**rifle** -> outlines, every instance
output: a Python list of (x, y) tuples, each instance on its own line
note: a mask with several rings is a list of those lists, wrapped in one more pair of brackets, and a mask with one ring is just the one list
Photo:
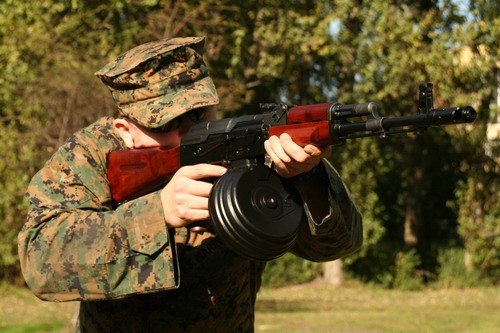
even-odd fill
[(180, 146), (168, 149), (160, 147), (156, 148), (113, 151), (108, 156), (108, 169), (107, 174), (114, 202), (120, 203), (154, 191), (164, 186), (181, 166), (203, 163), (222, 164), (229, 168), (228, 172), (216, 181), (209, 198), (209, 208), (212, 226), (229, 248), (252, 259), (261, 260), (275, 259), (285, 253), (294, 243), (303, 214), (301, 202), (291, 183), (281, 178), (265, 165), (264, 141), (271, 136), (288, 133), (296, 143), (302, 146), (309, 144), (321, 146), (343, 144), (346, 140), (372, 136), (387, 137), (391, 135), (411, 132), (421, 134), (430, 127), (470, 123), (476, 119), (476, 112), (472, 106), (463, 106), (435, 109), (433, 105), (432, 83), (426, 83), (419, 86), (418, 113), (399, 117), (384, 117), (379, 114), (377, 104), (373, 102), (344, 105), (337, 103), (328, 103), (298, 106), (271, 103), (261, 104), (264, 113), (197, 123), (183, 136)]

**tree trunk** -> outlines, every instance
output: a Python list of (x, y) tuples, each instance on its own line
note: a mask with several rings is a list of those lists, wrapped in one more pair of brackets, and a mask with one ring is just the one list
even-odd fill
[(341, 258), (333, 261), (327, 262), (323, 264), (323, 279), (326, 284), (330, 286), (336, 287), (340, 287), (343, 282), (343, 271)]
[(474, 269), (473, 261), (472, 260), (472, 256), (470, 252), (466, 250), (464, 254), (464, 262), (465, 270), (469, 273), (471, 273)]
[(421, 218), (419, 197), (421, 189), (422, 171), (420, 167), (415, 167), (414, 173), (411, 179), (407, 193), (406, 202), (406, 210), (404, 226), (404, 244), (414, 246), (419, 243), (419, 237), (421, 225)]

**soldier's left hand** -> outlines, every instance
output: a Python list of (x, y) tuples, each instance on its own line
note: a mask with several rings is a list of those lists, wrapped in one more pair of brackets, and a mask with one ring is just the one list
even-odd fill
[(322, 158), (328, 158), (331, 154), (331, 147), (319, 147), (310, 144), (304, 147), (302, 147), (295, 143), (287, 133), (283, 133), (279, 137), (275, 136), (271, 136), (264, 144), (265, 149), (270, 158), (273, 163), (274, 170), (281, 176), (285, 178), (290, 178), (311, 170), (314, 167), (320, 162)]

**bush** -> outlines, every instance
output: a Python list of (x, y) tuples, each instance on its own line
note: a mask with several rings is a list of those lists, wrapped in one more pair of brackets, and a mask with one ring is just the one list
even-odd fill
[(304, 259), (297, 257), (290, 253), (286, 253), (285, 255), (267, 264), (266, 269), (263, 275), (263, 285), (267, 287), (279, 287), (304, 283), (309, 282), (321, 276), (322, 270), (321, 264), (308, 261)]
[(397, 254), (395, 266), (394, 276), (393, 287), (397, 289), (408, 290), (417, 290), (421, 288), (422, 284), (422, 279), (417, 268), (421, 263), (420, 257), (415, 249), (410, 250), (406, 252), (401, 251)]
[(460, 187), (457, 191), (457, 202), (460, 203), (459, 210), (459, 232), (463, 239), (465, 248), (470, 255), (470, 260), (471, 268), (484, 280), (494, 285), (500, 284), (500, 201), (499, 197), (500, 181), (500, 177), (498, 177), (499, 168), (497, 162), (492, 159), (484, 160), (482, 165), (472, 172), (470, 177), (466, 182), (462, 183)]
[(438, 256), (438, 261), (439, 265), (437, 287), (454, 288), (461, 288), (479, 286), (481, 282), (480, 276), (476, 270), (468, 269), (465, 264), (466, 252), (464, 248), (450, 248), (440, 252)]

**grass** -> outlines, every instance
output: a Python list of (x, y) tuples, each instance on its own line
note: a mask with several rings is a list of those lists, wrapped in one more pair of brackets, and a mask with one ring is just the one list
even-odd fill
[[(497, 332), (500, 325), (500, 288), (460, 289), (425, 289), (419, 292), (392, 290), (363, 286), (350, 282), (341, 288), (332, 288), (318, 283), (275, 289), (263, 289), (258, 296), (256, 320), (256, 332), (266, 333), (321, 332), (362, 333), (444, 333), (448, 332), (485, 333)], [(28, 290), (7, 286), (0, 286), (0, 332), (14, 333), (25, 332), (35, 333), (48, 332), (64, 333), (74, 331), (73, 326), (77, 307), (77, 303), (49, 303), (38, 300)]]
[(74, 323), (77, 307), (77, 303), (58, 303), (44, 302), (38, 299), (27, 289), (14, 287), (0, 284), (0, 333), (36, 333), (49, 332), (58, 333), (73, 332)]
[(259, 296), (256, 320), (256, 332), (328, 332), (361, 333), (442, 333), (447, 332), (488, 333), (499, 332), (500, 322), (500, 288), (472, 289), (461, 290), (457, 289), (427, 289), (420, 291), (402, 291), (350, 285), (337, 289), (316, 283), (310, 285), (289, 287), (275, 290), (263, 290)]

